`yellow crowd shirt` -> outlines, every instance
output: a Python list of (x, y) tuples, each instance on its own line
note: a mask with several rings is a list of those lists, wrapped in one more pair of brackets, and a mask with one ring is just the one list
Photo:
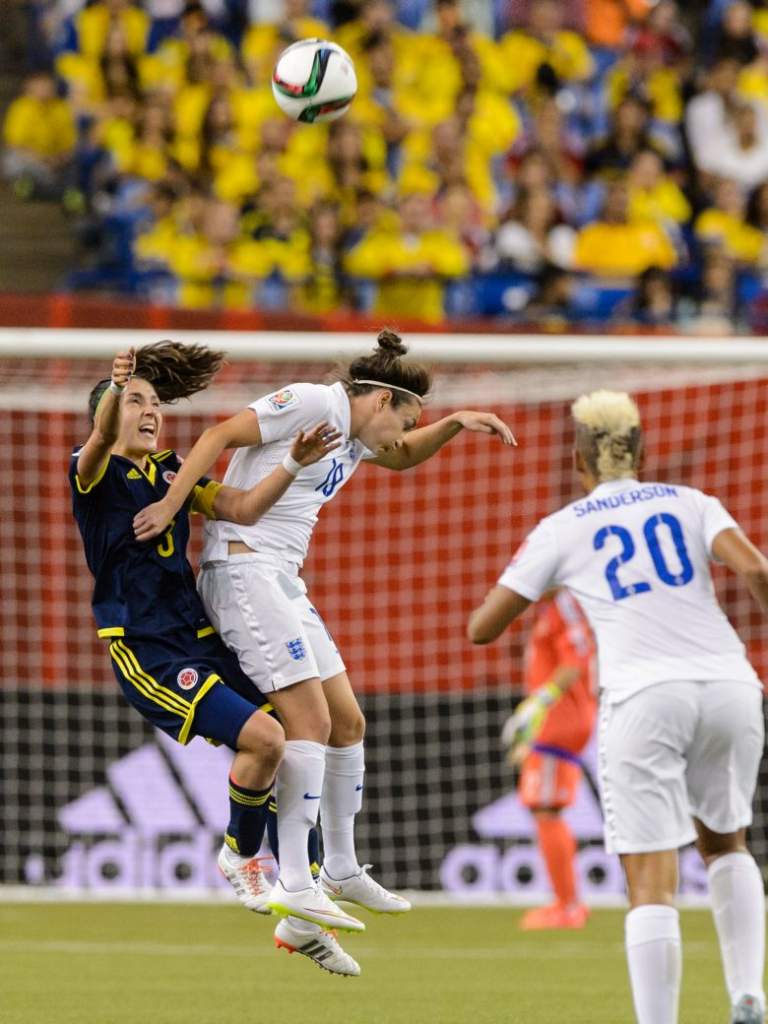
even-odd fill
[(566, 81), (583, 81), (593, 73), (593, 61), (588, 48), (582, 37), (571, 31), (556, 32), (553, 42), (547, 43), (524, 31), (515, 31), (505, 34), (499, 43), (508, 75), (507, 84), (508, 92), (528, 88), (534, 82), (539, 65), (549, 63), (560, 78)]
[(612, 224), (604, 222), (596, 222), (581, 229), (577, 236), (574, 252), (574, 266), (578, 269), (605, 276), (634, 276), (653, 266), (670, 269), (677, 262), (674, 249), (666, 235), (658, 225), (652, 222), (624, 224)]
[(763, 255), (765, 247), (765, 237), (761, 231), (736, 217), (721, 210), (711, 208), (703, 212), (697, 219), (694, 226), (694, 231), (697, 237), (705, 241), (712, 241), (721, 245), (730, 256), (745, 263), (757, 263)]
[[(462, 276), (469, 271), (469, 260), (465, 249), (457, 239), (444, 231), (432, 230), (417, 236), (410, 236), (400, 233), (378, 232), (366, 237), (346, 256), (345, 267), (352, 276), (378, 281), (374, 312), (378, 315), (403, 315), (422, 319), (429, 322), (439, 322), (444, 316), (444, 279)], [(431, 274), (422, 277), (419, 272), (428, 267)]]
[[(79, 51), (83, 56), (98, 60), (103, 54), (112, 16), (105, 4), (98, 3), (82, 10), (75, 21)], [(150, 19), (145, 12), (138, 7), (131, 5), (119, 11), (116, 16), (126, 40), (129, 52), (136, 57), (145, 52), (150, 23)]]
[(691, 207), (684, 194), (674, 181), (665, 177), (652, 188), (640, 188), (630, 184), (628, 188), (629, 199), (628, 212), (630, 221), (659, 221), (668, 220), (681, 224), (687, 222), (691, 215)]
[(5, 144), (10, 147), (28, 151), (42, 158), (54, 158), (67, 153), (74, 147), (76, 136), (74, 121), (68, 105), (64, 100), (56, 99), (44, 102), (32, 97), (22, 96), (12, 101), (8, 109), (4, 123), (3, 134)]

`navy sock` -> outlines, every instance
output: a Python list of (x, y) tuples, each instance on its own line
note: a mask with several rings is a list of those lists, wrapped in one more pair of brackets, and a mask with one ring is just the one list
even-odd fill
[(242, 856), (250, 857), (255, 855), (261, 846), (267, 822), (269, 798), (272, 787), (259, 791), (251, 790), (239, 785), (230, 775), (229, 782), (229, 794), (230, 818), (225, 837), (225, 841), (229, 847)]
[(317, 878), (320, 873), (321, 856), (320, 849), (319, 833), (317, 828), (312, 828), (309, 833), (308, 840), (308, 853), (310, 864), (310, 868), (313, 878)]
[[(279, 850), (277, 826), (277, 808), (275, 800), (271, 799), (268, 805), (268, 812), (266, 826), (269, 845), (275, 859), (279, 864)], [(319, 833), (317, 828), (312, 828), (309, 833), (308, 840), (308, 856), (312, 873), (315, 878), (319, 875), (321, 859)]]
[(279, 864), (279, 851), (277, 821), (277, 809), (275, 799), (271, 798), (268, 804), (268, 812), (266, 824), (266, 828), (269, 846), (275, 859)]

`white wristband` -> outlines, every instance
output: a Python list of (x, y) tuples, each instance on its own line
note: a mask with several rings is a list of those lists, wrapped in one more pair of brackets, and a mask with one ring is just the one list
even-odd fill
[(113, 379), (109, 384), (109, 389), (113, 394), (120, 395), (125, 391), (125, 385), (121, 385), (117, 384)]
[(303, 467), (300, 463), (293, 458), (290, 454), (287, 454), (281, 463), (283, 467), (291, 476), (295, 477)]

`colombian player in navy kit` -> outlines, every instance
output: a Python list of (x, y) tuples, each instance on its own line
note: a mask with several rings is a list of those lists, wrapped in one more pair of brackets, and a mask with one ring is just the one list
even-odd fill
[[(148, 543), (135, 540), (131, 522), (138, 510), (165, 494), (182, 462), (173, 451), (157, 451), (162, 422), (161, 404), (205, 389), (222, 362), (222, 355), (201, 346), (184, 346), (168, 342), (116, 355), (110, 380), (102, 381), (91, 394), (92, 431), (86, 443), (73, 453), (69, 474), (75, 516), (95, 583), (92, 602), (99, 636), (108, 640), (114, 670), (126, 699), (152, 724), (185, 744), (196, 734), (235, 750), (229, 783), (230, 817), (224, 845), (247, 861), (256, 857), (264, 832), (269, 795), (284, 745), (283, 729), (273, 717), (258, 711), (263, 700), (206, 619), (186, 554), (190, 511), (251, 524), (292, 484), (295, 475), (278, 465), (268, 478), (246, 492), (203, 478), (160, 538)], [(294, 464), (309, 465), (336, 447), (336, 433), (323, 423), (296, 437), (290, 453)], [(252, 899), (248, 909), (269, 913), (258, 900)]]

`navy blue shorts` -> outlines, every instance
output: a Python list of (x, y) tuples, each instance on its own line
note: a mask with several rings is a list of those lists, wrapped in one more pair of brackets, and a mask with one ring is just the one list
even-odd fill
[(236, 657), (224, 644), (217, 634), (212, 632), (203, 638), (191, 638), (187, 632), (158, 635), (154, 637), (123, 637), (114, 639), (109, 645), (114, 671), (126, 699), (152, 724), (184, 745), (196, 735), (236, 750), (238, 737), (245, 723), (258, 708), (269, 710), (269, 705), (240, 667)]

